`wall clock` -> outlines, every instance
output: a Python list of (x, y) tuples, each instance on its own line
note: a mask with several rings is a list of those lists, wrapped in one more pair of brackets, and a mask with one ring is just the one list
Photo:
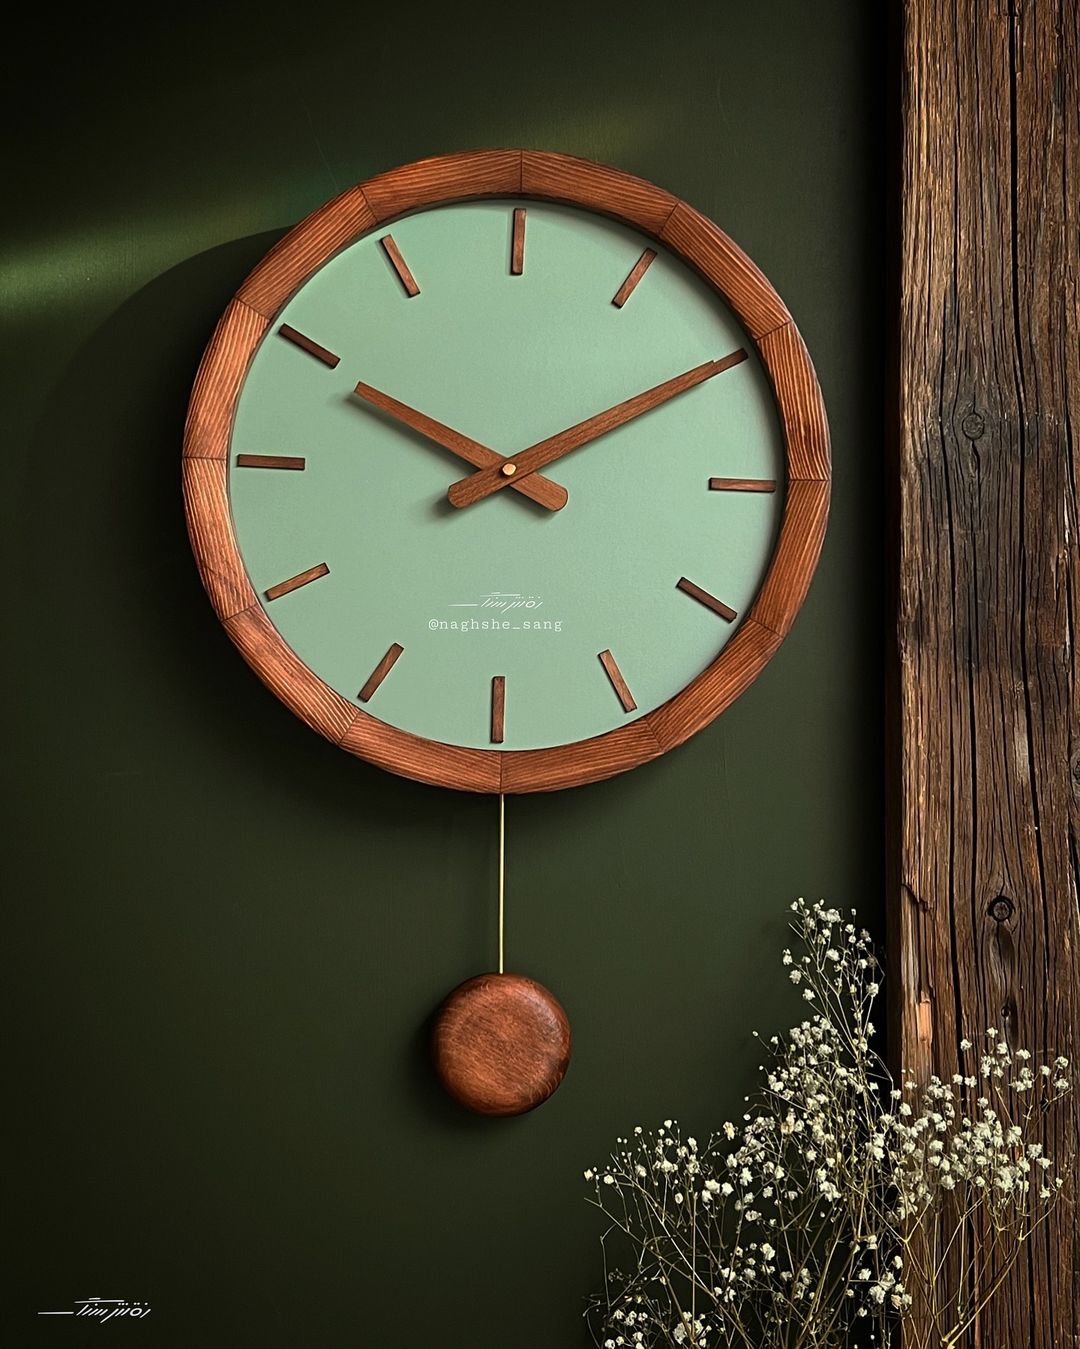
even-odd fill
[(611, 168), (556, 154), (511, 150), (446, 155), (384, 173), (342, 193), (291, 231), (248, 276), (224, 312), (204, 356), (191, 399), (184, 443), (184, 489), (190, 536), (208, 596), (232, 640), (270, 689), (311, 727), (358, 757), (425, 783), (498, 795), (567, 788), (615, 775), (665, 753), (710, 722), (752, 682), (781, 644), (804, 598), (823, 543), (831, 469), (825, 411), (813, 368), (792, 318), (763, 274), (715, 224), (663, 189)]

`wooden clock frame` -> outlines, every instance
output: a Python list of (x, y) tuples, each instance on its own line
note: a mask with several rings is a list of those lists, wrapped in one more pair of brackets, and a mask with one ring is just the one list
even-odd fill
[[(183, 446), (183, 484), (189, 533), (203, 584), (228, 635), (264, 683), (313, 730), (366, 761), (424, 783), (492, 794), (555, 790), (605, 779), (662, 755), (711, 722), (754, 680), (780, 645), (804, 600), (822, 547), (829, 505), (830, 455), (825, 408), (811, 361), (791, 316), (761, 271), (717, 226), (676, 196), (627, 173), (574, 157), (526, 150), (490, 150), (425, 159), (376, 176), (338, 195), (291, 230), (249, 274), (221, 317), (200, 364), (189, 406)], [(705, 278), (738, 317), (769, 373), (784, 432), (787, 474), (786, 497), (779, 537), (764, 583), (736, 633), (705, 671), (659, 708), (605, 734), (562, 746), (518, 751), (459, 747), (416, 736), (380, 721), (330, 688), (287, 646), (263, 610), (247, 575), (234, 534), (228, 497), (228, 457), (235, 411), (251, 359), (276, 316), (305, 281), (331, 257), (374, 228), (422, 208), (483, 197), (531, 198), (577, 206), (612, 217), (656, 239)]]

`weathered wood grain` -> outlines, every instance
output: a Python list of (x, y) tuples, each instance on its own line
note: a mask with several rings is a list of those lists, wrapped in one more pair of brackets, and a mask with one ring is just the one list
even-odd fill
[[(893, 862), (889, 893), (894, 1061), (918, 1075), (954, 1071), (960, 1037), (994, 1025), (1012, 1045), (1077, 1060), (1080, 857), (1080, 750), (1076, 641), (1080, 388), (1080, 186), (1080, 12), (1074, 0), (988, 6), (977, 0), (906, 0), (902, 55), (903, 101), (898, 393), (897, 706)], [(973, 1331), (969, 1343), (991, 1349), (1074, 1349), (1080, 1342), (1076, 1209), (1063, 1205), (1025, 1250), (1013, 1275)], [(1078, 1144), (1075, 1113), (1047, 1142), (1060, 1162)], [(919, 1299), (949, 1296), (955, 1269), (938, 1286), (916, 1289)]]

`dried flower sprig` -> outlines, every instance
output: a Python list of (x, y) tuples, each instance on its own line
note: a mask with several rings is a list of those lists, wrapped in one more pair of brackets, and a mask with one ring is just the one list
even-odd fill
[[(911, 1345), (956, 1345), (1012, 1267), (1024, 1242), (1052, 1210), (1063, 1184), (1044, 1148), (1049, 1114), (1071, 1089), (1065, 1058), (1038, 1066), (990, 1028), (982, 1055), (965, 1039), (955, 1075), (896, 1086), (874, 1047), (873, 1005), (880, 992), (880, 975), (870, 936), (836, 910), (798, 900), (792, 907), (799, 952), (783, 951), (782, 964), (813, 1012), (785, 1035), (768, 1039), (763, 1085), (738, 1124), (728, 1123), (701, 1145), (672, 1120), (619, 1141), (607, 1164), (584, 1172), (610, 1225), (605, 1236), (605, 1290), (589, 1310), (596, 1338), (605, 1349), (692, 1346), (696, 1349), (839, 1349), (859, 1326), (863, 1342), (882, 1343), (890, 1319), (909, 1317)], [(608, 1240), (620, 1240), (631, 1261), (624, 1270), (606, 1268)], [(960, 1269), (960, 1300), (936, 1296), (948, 1273)], [(920, 1289), (916, 1307), (907, 1281)]]

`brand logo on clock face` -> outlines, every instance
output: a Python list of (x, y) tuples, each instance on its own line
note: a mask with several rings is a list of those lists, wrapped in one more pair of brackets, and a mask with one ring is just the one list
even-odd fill
[(428, 621), (429, 631), (482, 632), (509, 632), (513, 631), (558, 633), (562, 631), (562, 620), (545, 616), (541, 617), (536, 612), (544, 606), (542, 596), (520, 592), (506, 592), (494, 590), (480, 595), (477, 599), (451, 602), (447, 607), (453, 610), (476, 610), (471, 614), (460, 613), (445, 619), (433, 617)]
[(539, 596), (513, 592), (490, 591), (476, 600), (452, 602), (449, 607), (454, 608), (480, 608), (507, 611), (515, 609), (536, 609), (542, 606), (544, 602)]

